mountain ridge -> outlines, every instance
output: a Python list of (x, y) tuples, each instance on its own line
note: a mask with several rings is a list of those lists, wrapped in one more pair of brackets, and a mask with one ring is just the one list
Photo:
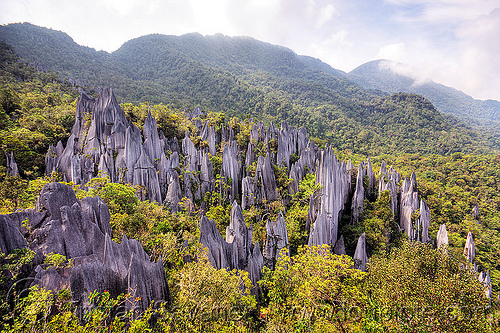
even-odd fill
[[(423, 96), (430, 100), (439, 110), (447, 114), (455, 115), (480, 125), (500, 128), (500, 102), (493, 100), (478, 100), (457, 89), (436, 82), (430, 79), (424, 79), (416, 77), (413, 69), (406, 65), (383, 59), (368, 62), (347, 73), (347, 78), (368, 89), (377, 89), (387, 93), (404, 92), (415, 93)], [(402, 69), (403, 73), (398, 73), (398, 68)]]
[(292, 50), (259, 41), (250, 37), (204, 36), (195, 33), (179, 36), (171, 36), (156, 34), (139, 37), (126, 42), (112, 54), (79, 46), (66, 34), (24, 23), (0, 27), (0, 39), (12, 46), (19, 55), (29, 61), (37, 61), (61, 72), (62, 77), (67, 75), (98, 87), (112, 86), (119, 102), (167, 104), (180, 109), (200, 106), (206, 111), (224, 112), (228, 115), (277, 123), (285, 121), (294, 126), (306, 126), (310, 135), (333, 144), (340, 149), (349, 149), (364, 154), (377, 154), (389, 151), (449, 154), (458, 151), (482, 151), (497, 144), (489, 138), (472, 131), (467, 125), (433, 111), (431, 103), (422, 103), (420, 96), (391, 95), (374, 90), (367, 90), (345, 78), (345, 74), (316, 59), (295, 54)]

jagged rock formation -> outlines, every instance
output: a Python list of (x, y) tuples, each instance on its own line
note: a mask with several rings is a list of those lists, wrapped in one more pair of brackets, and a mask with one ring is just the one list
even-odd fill
[(255, 176), (254, 184), (256, 184), (255, 188), (256, 196), (256, 203), (261, 203), (265, 200), (266, 201), (274, 201), (279, 199), (279, 195), (277, 191), (277, 188), (274, 171), (272, 167), (270, 153), (268, 152), (265, 157), (259, 156), (256, 169)]
[(382, 161), (379, 176), (379, 185), (378, 189), (379, 195), (384, 191), (389, 191), (391, 198), (391, 208), (393, 212), (394, 216), (399, 217), (398, 212), (399, 214), (398, 207), (398, 193), (399, 189), (397, 185), (400, 179), (400, 175), (391, 167), (388, 171), (386, 168), (386, 164), (385, 161)]
[(247, 261), (251, 251), (252, 243), (253, 229), (251, 225), (248, 229), (245, 223), (241, 208), (235, 200), (232, 206), (229, 226), (226, 229), (226, 240), (229, 244), (234, 243), (236, 244), (237, 252), (237, 265), (235, 268), (241, 269), (245, 269), (247, 265)]
[(101, 89), (97, 100), (82, 92), (77, 102), (75, 121), (65, 149), (60, 142), (56, 147), (51, 146), (46, 156), (46, 175), (54, 171), (62, 173), (64, 180), (84, 185), (91, 179), (98, 176), (108, 176), (112, 182), (121, 181), (135, 185), (141, 185), (147, 189), (147, 196), (149, 200), (161, 203), (167, 192), (165, 184), (160, 185), (158, 174), (163, 175), (169, 171), (164, 169), (166, 163), (160, 163), (168, 147), (171, 152), (172, 146), (163, 135), (158, 133), (156, 121), (149, 111), (146, 118), (143, 131), (144, 143), (138, 128), (126, 119), (125, 113), (120, 108), (110, 88)]
[(490, 299), (492, 294), (492, 287), (490, 275), (489, 271), (486, 272), (488, 273), (481, 272), (478, 278), (479, 281), (483, 283), (484, 287), (484, 292), (486, 297)]
[(357, 244), (355, 252), (353, 259), (354, 259), (354, 267), (364, 272), (365, 272), (367, 268), (368, 258), (366, 247), (366, 235), (364, 232), (359, 238)]
[(310, 230), (308, 244), (311, 245), (319, 245), (328, 244), (333, 247), (337, 241), (339, 214), (347, 202), (351, 182), (350, 171), (348, 171), (344, 162), (340, 163), (335, 156), (331, 148), (320, 151), (316, 164), (316, 182), (322, 185), (321, 191), (320, 208), (315, 221)]
[(333, 250), (334, 254), (341, 255), (346, 255), (345, 244), (343, 235), (341, 235), (338, 241), (337, 241)]
[[(0, 249), (4, 254), (8, 255), (15, 249), (24, 248), (29, 245), (26, 240), (23, 235), (28, 233), (28, 228), (36, 227), (45, 217), (45, 213), (32, 210), (24, 210), (26, 211), (17, 212), (6, 215), (0, 215)], [(27, 219), (29, 223), (27, 226), (23, 225), (23, 221), (26, 221)]]
[(440, 228), (437, 234), (436, 240), (436, 244), (438, 249), (443, 245), (448, 246), (449, 243), (447, 230), (445, 224), (441, 224), (440, 227)]
[(14, 177), (19, 176), (19, 170), (16, 161), (15, 161), (13, 152), (9, 153), (11, 154), (6, 154), (7, 168), (7, 173)]
[(221, 176), (230, 187), (229, 195), (229, 199), (232, 203), (236, 199), (239, 193), (240, 169), (241, 169), (240, 164), (237, 158), (238, 154), (238, 150), (236, 141), (231, 141), (224, 147), (223, 156), (223, 161), (222, 165)]
[(213, 220), (209, 220), (206, 216), (202, 216), (200, 223), (200, 243), (204, 245), (207, 249), (208, 259), (213, 266), (218, 269), (242, 269), (249, 272), (249, 277), (253, 284), (252, 293), (257, 294), (259, 289), (257, 283), (261, 277), (261, 273), (264, 263), (264, 259), (260, 250), (258, 241), (252, 246), (252, 228), (247, 228), (244, 222), (240, 206), (235, 202), (232, 207), (230, 224), (227, 229), (226, 240), (220, 234)]
[(475, 254), (475, 246), (472, 233), (470, 231), (467, 236), (466, 242), (464, 248), (463, 254), (470, 263), (474, 264)]
[(266, 240), (264, 246), (264, 256), (266, 267), (274, 268), (276, 262), (280, 256), (280, 251), (285, 247), (289, 252), (289, 248), (288, 235), (286, 225), (282, 212), (281, 211), (278, 217), (275, 222), (267, 221), (266, 224)]
[[(418, 226), (417, 235), (418, 240), (424, 243), (426, 243), (430, 241), (429, 233), (429, 229), (431, 222), (430, 209), (427, 204), (425, 200), (421, 199), (420, 204), (420, 217)], [(421, 239), (419, 238), (420, 234), (418, 232), (421, 228)]]
[(472, 210), (472, 216), (476, 219), (478, 219), (479, 215), (479, 206), (476, 204), (475, 204)]
[(365, 198), (365, 193), (363, 184), (364, 172), (363, 168), (363, 164), (360, 164), (358, 170), (356, 184), (356, 188), (352, 202), (352, 219), (354, 224), (356, 224), (363, 209), (363, 202)]
[[(291, 196), (298, 192), (303, 178), (313, 172), (321, 189), (311, 195), (306, 225), (307, 241), (309, 245), (329, 245), (334, 253), (345, 254), (344, 238), (338, 234), (340, 213), (350, 209), (352, 222), (356, 223), (362, 212), (364, 199), (374, 200), (376, 193), (375, 187), (378, 180), (378, 193), (389, 190), (391, 198), (391, 208), (395, 219), (412, 241), (429, 242), (430, 211), (425, 201), (419, 201), (415, 173), (401, 183), (401, 176), (383, 161), (377, 181), (370, 158), (358, 165), (356, 185), (351, 184), (351, 174), (355, 170), (351, 162), (339, 161), (331, 148), (320, 149), (309, 139), (304, 128), (297, 129), (283, 122), (279, 130), (271, 122), (267, 128), (262, 122), (254, 124), (250, 131), (250, 141), (240, 148), (233, 128), (226, 124), (216, 131), (199, 108), (186, 114), (197, 128), (186, 132), (180, 146), (177, 138), (167, 138), (158, 128), (155, 118), (148, 112), (142, 132), (132, 123), (128, 121), (116, 101), (110, 89), (103, 89), (96, 100), (83, 92), (78, 101), (74, 126), (65, 148), (60, 141), (56, 147), (51, 146), (46, 157), (46, 172), (60, 171), (65, 179), (83, 185), (94, 176), (107, 175), (111, 181), (142, 185), (146, 190), (141, 198), (162, 203), (174, 213), (180, 209), (179, 204), (184, 197), (198, 203), (209, 193), (217, 191), (221, 198), (232, 202), (231, 220), (224, 240), (213, 222), (204, 217), (200, 222), (200, 240), (209, 250), (209, 261), (217, 268), (248, 270), (254, 283), (260, 278), (260, 270), (264, 264), (273, 267), (281, 248), (289, 245), (286, 224), (282, 212), (275, 222), (267, 221), (265, 242), (261, 252), (258, 243), (252, 244), (252, 226), (247, 228), (241, 212), (255, 206), (265, 214), (271, 203), (280, 200), (286, 205), (290, 197), (281, 197), (277, 189), (276, 166), (286, 171), (291, 181), (287, 192)], [(359, 238), (356, 259), (364, 270), (368, 259), (365, 236)], [(86, 214), (86, 218), (101, 229), (106, 227), (106, 216)], [(88, 202), (88, 212), (97, 212), (101, 204), (97, 202)], [(59, 244), (65, 241), (62, 231), (50, 244)], [(66, 205), (65, 216), (79, 215)], [(220, 172), (221, 182), (215, 180), (214, 165)], [(420, 218), (412, 222), (412, 214), (420, 209)], [(84, 232), (78, 240), (66, 240), (78, 243), (86, 237)], [(54, 222), (53, 230), (61, 230), (61, 226)], [(219, 157), (212, 159), (216, 154), (222, 152), (222, 165)], [(100, 231), (104, 235), (110, 231)]]
[(410, 240), (415, 240), (415, 233), (413, 228), (412, 219), (412, 214), (419, 209), (419, 204), (417, 188), (415, 172), (414, 174), (413, 172), (409, 181), (408, 178), (405, 178), (401, 187), (400, 200), (400, 226), (407, 234)]
[[(90, 307), (88, 300), (89, 292), (109, 290), (112, 296), (130, 292), (134, 298), (140, 297), (140, 301), (136, 302), (134, 310), (144, 311), (152, 300), (159, 301), (169, 301), (170, 297), (162, 261), (151, 262), (138, 241), (128, 239), (124, 236), (122, 242), (118, 244), (111, 240), (110, 213), (103, 201), (98, 197), (85, 199), (78, 201), (71, 187), (58, 183), (52, 183), (44, 186), (37, 201), (36, 209), (0, 216), (0, 226), (1, 230), (0, 245), (7, 254), (15, 248), (27, 247), (36, 252), (40, 258), (52, 253), (58, 253), (74, 261), (74, 267), (63, 269), (38, 265), (35, 269), (34, 284), (56, 292), (63, 288), (71, 288), (72, 299), (81, 315)], [(27, 219), (29, 223), (29, 230), (20, 223)], [(28, 243), (22, 235), (29, 232)]]

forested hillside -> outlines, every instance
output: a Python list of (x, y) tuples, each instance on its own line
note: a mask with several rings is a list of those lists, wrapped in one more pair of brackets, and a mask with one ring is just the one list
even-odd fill
[(365, 154), (412, 152), (447, 154), (455, 152), (484, 152), (491, 148), (498, 149), (498, 138), (484, 133), (478, 135), (466, 125), (452, 118), (445, 118), (435, 111), (430, 103), (422, 101), (420, 97), (410, 95), (380, 96), (368, 91), (345, 79), (342, 73), (317, 60), (297, 55), (290, 50), (245, 37), (233, 38), (220, 35), (204, 37), (196, 33), (180, 36), (150, 35), (131, 40), (111, 54), (79, 46), (65, 34), (27, 24), (14, 24), (0, 27), (0, 38), (10, 44), (18, 54), (32, 62), (42, 64), (88, 86), (112, 86), (120, 102), (137, 102), (161, 103), (180, 109), (201, 106), (204, 110), (224, 112), (228, 115), (277, 123), (285, 121), (294, 126), (305, 126), (313, 137), (332, 143), (339, 148)]
[(384, 92), (391, 93), (402, 92), (415, 93), (423, 96), (432, 102), (439, 111), (464, 119), (468, 122), (491, 131), (499, 133), (500, 123), (500, 102), (492, 100), (488, 100), (484, 101), (476, 100), (462, 92), (435, 82), (430, 80), (417, 79), (409, 74), (398, 74), (398, 69), (410, 73), (416, 70), (408, 69), (405, 65), (385, 60), (378, 60), (366, 63), (356, 68), (346, 75), (349, 79), (368, 89), (376, 89)]

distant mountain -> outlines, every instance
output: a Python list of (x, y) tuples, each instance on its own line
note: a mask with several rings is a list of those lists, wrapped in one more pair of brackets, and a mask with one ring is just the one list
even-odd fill
[(403, 64), (386, 60), (376, 60), (364, 64), (358, 67), (347, 74), (347, 78), (368, 89), (374, 89), (389, 93), (404, 92), (415, 93), (423, 96), (433, 103), (437, 109), (445, 113), (465, 119), (479, 125), (484, 125), (491, 128), (500, 128), (500, 102), (493, 100), (487, 100), (485, 101), (477, 100), (456, 89), (440, 84), (428, 79), (420, 79), (414, 74), (418, 71)]
[(229, 37), (222, 35), (204, 36), (195, 33), (178, 36), (153, 34), (130, 40), (111, 54), (78, 45), (65, 33), (24, 23), (0, 26), (0, 40), (10, 45), (18, 55), (30, 62), (59, 72), (60, 76), (90, 87), (112, 87), (119, 102), (139, 103), (143, 102), (168, 104), (178, 108), (201, 106), (205, 111), (221, 111), (229, 115), (257, 119), (278, 124), (283, 120), (294, 126), (305, 126), (310, 136), (324, 140), (339, 148), (366, 154), (421, 152), (448, 154), (457, 151), (484, 151), (496, 145), (463, 124), (443, 117), (429, 102), (417, 95), (401, 94), (390, 96), (384, 92), (366, 89), (348, 79), (345, 73), (335, 69), (317, 59), (296, 54), (290, 49), (259, 41), (249, 37)]

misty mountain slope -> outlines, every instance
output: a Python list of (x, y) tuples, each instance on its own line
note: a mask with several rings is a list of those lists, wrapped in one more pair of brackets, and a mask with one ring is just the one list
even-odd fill
[(477, 125), (483, 125), (493, 128), (495, 127), (500, 128), (500, 102), (492, 100), (483, 101), (477, 100), (466, 94), (453, 88), (440, 84), (430, 80), (421, 80), (415, 78), (414, 71), (408, 66), (398, 63), (385, 60), (376, 60), (364, 64), (358, 67), (347, 74), (349, 79), (368, 89), (374, 89), (389, 93), (402, 92), (406, 92), (419, 94), (425, 97), (433, 103), (437, 109), (445, 113), (463, 118), (469, 122), (471, 121)]
[(16, 53), (31, 62), (43, 64), (60, 71), (61, 76), (77, 79), (91, 87), (112, 87), (119, 101), (135, 103), (143, 102), (168, 104), (175, 108), (202, 106), (203, 111), (221, 111), (228, 115), (261, 120), (278, 124), (285, 121), (294, 126), (305, 126), (311, 136), (324, 140), (340, 149), (347, 149), (364, 154), (423, 152), (445, 154), (461, 151), (468, 152), (479, 151), (484, 152), (497, 145), (490, 137), (483, 137), (463, 124), (441, 116), (429, 102), (423, 103), (420, 96), (404, 95), (389, 96), (385, 93), (365, 89), (344, 78), (344, 74), (316, 59), (296, 55), (291, 50), (246, 37), (206, 36), (191, 34), (181, 36), (149, 35), (128, 41), (118, 50), (110, 54), (80, 46), (64, 33), (27, 24), (0, 25), (0, 39), (10, 43)]

